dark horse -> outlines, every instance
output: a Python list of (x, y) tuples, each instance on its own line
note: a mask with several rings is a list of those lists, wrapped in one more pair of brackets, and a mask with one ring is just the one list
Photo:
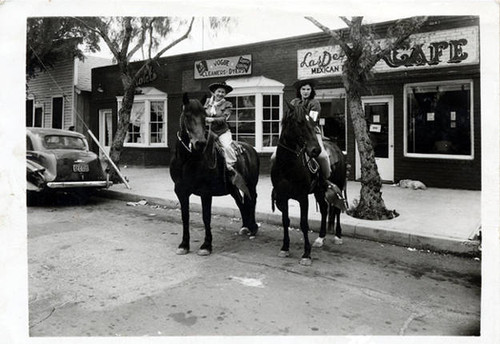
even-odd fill
[(325, 239), (327, 214), (329, 230), (333, 230), (335, 219), (337, 219), (336, 234), (334, 241), (337, 245), (342, 243), (341, 239), (340, 212), (345, 209), (344, 200), (341, 194), (346, 182), (346, 165), (343, 153), (336, 144), (328, 140), (323, 141), (330, 158), (332, 172), (329, 180), (338, 187), (335, 201), (330, 206), (325, 199), (325, 191), (319, 183), (319, 169), (317, 164), (311, 163), (311, 159), (317, 157), (321, 151), (314, 129), (314, 124), (311, 118), (306, 114), (303, 106), (292, 106), (287, 103), (288, 110), (282, 120), (282, 129), (277, 148), (275, 161), (271, 169), (271, 178), (273, 186), (272, 199), (273, 210), (275, 204), (282, 213), (282, 221), (284, 232), (283, 244), (279, 256), (284, 258), (289, 256), (289, 224), (288, 199), (293, 199), (299, 202), (300, 208), (300, 227), (304, 237), (304, 252), (300, 263), (304, 265), (311, 265), (311, 246), (308, 236), (309, 227), (308, 223), (309, 195), (313, 192), (321, 213), (321, 226), (319, 236), (314, 243), (314, 247), (321, 247)]
[(243, 225), (240, 232), (255, 236), (258, 229), (255, 219), (255, 209), (257, 194), (256, 190), (259, 174), (259, 158), (253, 147), (243, 142), (234, 142), (234, 146), (237, 152), (237, 161), (234, 168), (242, 175), (248, 189), (248, 194), (241, 195), (239, 189), (234, 186), (228, 178), (223, 157), (216, 147), (216, 135), (205, 127), (206, 111), (199, 100), (191, 99), (184, 93), (183, 102), (183, 108), (180, 118), (181, 129), (178, 135), (175, 153), (170, 166), (171, 177), (175, 184), (175, 192), (180, 202), (183, 226), (183, 234), (182, 241), (177, 250), (177, 254), (188, 254), (190, 247), (189, 218), (189, 198), (191, 194), (201, 196), (202, 214), (205, 230), (205, 239), (198, 252), (199, 255), (209, 255), (212, 250), (211, 213), (212, 197), (230, 194), (234, 198), (241, 213)]

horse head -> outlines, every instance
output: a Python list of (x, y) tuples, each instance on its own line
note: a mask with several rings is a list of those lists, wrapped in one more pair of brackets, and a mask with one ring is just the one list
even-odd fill
[(186, 92), (183, 96), (183, 104), (181, 116), (181, 127), (188, 135), (193, 150), (198, 151), (203, 150), (207, 144), (206, 127), (205, 122), (206, 112), (201, 102), (196, 99), (189, 99), (189, 98)]
[(285, 100), (285, 102), (287, 109), (282, 121), (282, 131), (280, 139), (287, 147), (298, 151), (304, 149), (310, 157), (316, 158), (321, 153), (321, 148), (318, 142), (315, 130), (315, 123), (309, 116), (303, 106), (299, 105), (293, 105)]

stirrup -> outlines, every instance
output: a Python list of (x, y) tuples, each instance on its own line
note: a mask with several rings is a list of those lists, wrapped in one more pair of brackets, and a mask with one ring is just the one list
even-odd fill
[(343, 197), (342, 196), (342, 192), (338, 186), (327, 180), (326, 182), (327, 186), (326, 190), (325, 191), (325, 201), (330, 205), (338, 208), (342, 211), (346, 211), (346, 203)]

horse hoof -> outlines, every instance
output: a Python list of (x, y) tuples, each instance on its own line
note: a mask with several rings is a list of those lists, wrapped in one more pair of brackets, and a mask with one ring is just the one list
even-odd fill
[(336, 236), (335, 236), (333, 240), (334, 244), (338, 245), (342, 245), (343, 244), (343, 240), (340, 238)]
[(249, 228), (245, 227), (241, 227), (240, 231), (239, 229), (239, 234), (242, 235), (250, 235), (250, 232)]
[(189, 250), (185, 248), (179, 248), (176, 250), (176, 254), (179, 255), (184, 255), (188, 254)]
[(289, 251), (280, 251), (278, 255), (278, 257), (284, 258), (289, 257), (290, 253), (289, 255)]
[(299, 260), (300, 265), (307, 266), (311, 266), (312, 262), (312, 259), (310, 258), (301, 258), (300, 262)]
[(207, 256), (211, 254), (211, 251), (207, 249), (202, 249), (198, 250), (197, 254), (200, 256)]
[(312, 246), (315, 247), (321, 247), (323, 246), (326, 239), (327, 238), (322, 238), (318, 237), (314, 242)]

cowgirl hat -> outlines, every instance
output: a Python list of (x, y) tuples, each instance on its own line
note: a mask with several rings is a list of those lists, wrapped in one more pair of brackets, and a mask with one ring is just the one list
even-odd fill
[(296, 90), (300, 90), (301, 87), (305, 85), (309, 85), (312, 87), (310, 88), (315, 88), (316, 85), (316, 81), (313, 79), (304, 79), (302, 80), (298, 80), (292, 85), (294, 86)]
[(221, 82), (219, 83), (215, 83), (211, 84), (208, 86), (209, 90), (213, 93), (219, 88), (223, 88), (226, 92), (226, 94), (230, 93), (233, 89), (230, 85), (226, 84), (226, 82)]

